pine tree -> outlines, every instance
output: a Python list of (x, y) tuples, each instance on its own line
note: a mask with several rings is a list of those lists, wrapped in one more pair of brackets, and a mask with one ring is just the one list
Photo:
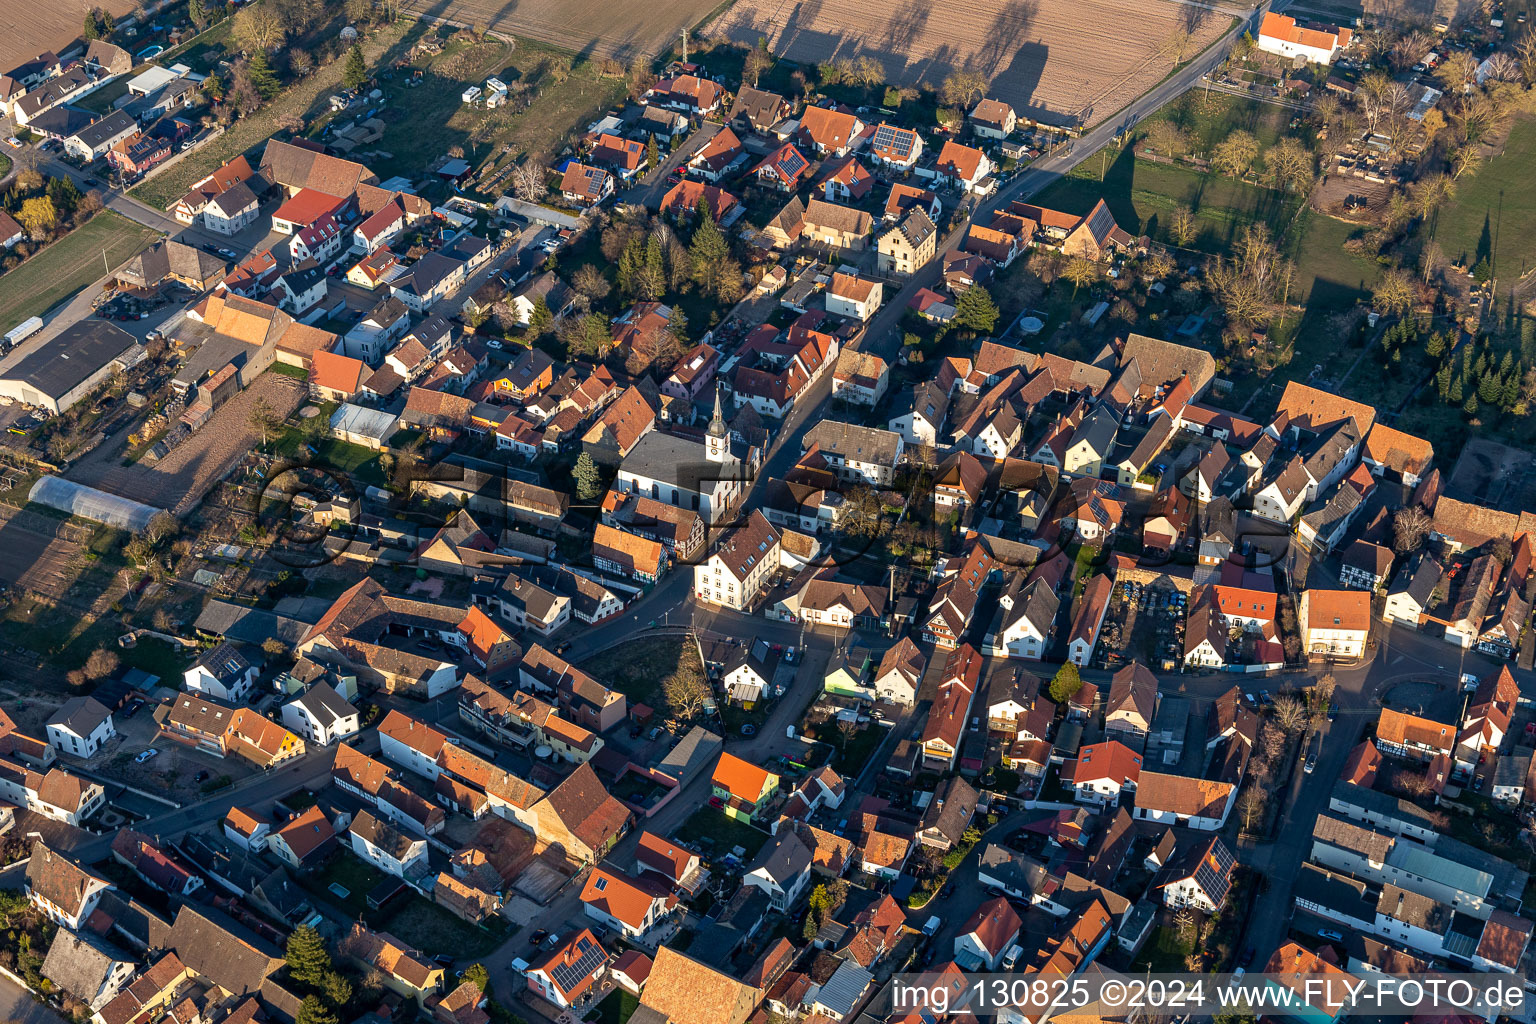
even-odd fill
[(1442, 402), (1449, 401), (1449, 392), (1452, 375), (1452, 367), (1446, 363), (1435, 374), (1438, 396)]
[(188, 17), (194, 25), (199, 27), (205, 23), (207, 19), (207, 15), (206, 10), (201, 0), (189, 0), (188, 7)]
[(647, 155), (648, 167), (653, 169), (659, 166), (658, 155), (658, 149), (655, 137), (653, 134), (648, 140), (647, 149)]
[(347, 90), (356, 91), (368, 80), (368, 71), (366, 62), (360, 43), (354, 43), (348, 52), (342, 74), (342, 83)]
[(1477, 395), (1481, 402), (1492, 404), (1498, 400), (1502, 392), (1502, 383), (1498, 375), (1490, 370), (1483, 373), (1478, 382)]
[(1477, 395), (1473, 394), (1467, 396), (1466, 400), (1462, 407), (1464, 413), (1469, 417), (1476, 415), (1479, 407)]
[(1516, 364), (1513, 368), (1511, 373), (1504, 379), (1500, 403), (1502, 409), (1512, 410), (1520, 399), (1521, 366)]
[(331, 957), (322, 938), (314, 928), (307, 925), (301, 925), (290, 934), (287, 940), (285, 952), (289, 973), (293, 978), (306, 985), (319, 985), (333, 968)]
[(701, 213), (690, 244), (690, 256), (696, 281), (706, 288), (711, 286), (721, 266), (730, 254), (729, 245), (712, 217), (708, 215), (708, 208), (701, 202)]
[(1074, 696), (1082, 687), (1083, 681), (1076, 665), (1068, 661), (1060, 667), (1053, 678), (1049, 688), (1051, 699), (1058, 704), (1062, 703)]
[(599, 469), (589, 453), (581, 452), (572, 471), (576, 484), (578, 498), (584, 501), (592, 501), (602, 493), (602, 482)]
[(259, 49), (248, 59), (247, 72), (252, 83), (263, 100), (270, 99), (280, 91), (281, 86), (270, 66), (265, 52)]
[(635, 288), (635, 274), (644, 263), (644, 242), (639, 236), (631, 238), (621, 254), (617, 271), (617, 283), (621, 292), (627, 295), (632, 295)]
[(1430, 336), (1426, 343), (1425, 350), (1427, 355), (1433, 358), (1438, 358), (1443, 355), (1446, 346), (1446, 342), (1443, 334), (1437, 331)]
[(989, 333), (994, 329), (1000, 313), (987, 290), (979, 285), (973, 285), (962, 293), (957, 301), (954, 322), (959, 325), (968, 327), (980, 333)]
[(540, 294), (535, 300), (529, 318), (529, 328), (535, 337), (541, 336), (548, 331), (553, 322), (553, 315), (544, 296)]
[(1462, 404), (1464, 392), (1462, 377), (1458, 376), (1451, 381), (1448, 396), (1449, 402), (1454, 405)]
[(648, 272), (654, 276), (654, 280), (665, 281), (665, 273), (663, 251), (658, 237), (653, 234), (647, 239), (645, 254), (645, 264)]
[(311, 995), (304, 997), (296, 1017), (297, 1024), (338, 1024), (338, 1017), (318, 996)]

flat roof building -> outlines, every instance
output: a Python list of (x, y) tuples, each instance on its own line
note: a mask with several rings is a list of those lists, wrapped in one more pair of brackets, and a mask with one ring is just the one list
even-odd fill
[(40, 407), (54, 414), (64, 412), (121, 367), (133, 366), (144, 353), (134, 337), (107, 321), (91, 318), (76, 322), (0, 371), (0, 395), (28, 405)]

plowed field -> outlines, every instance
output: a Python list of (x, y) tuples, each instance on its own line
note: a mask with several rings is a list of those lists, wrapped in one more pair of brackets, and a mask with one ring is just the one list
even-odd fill
[(1051, 124), (1093, 123), (1106, 118), (1165, 77), (1173, 67), (1164, 46), (1181, 31), (1192, 34), (1183, 56), (1191, 57), (1217, 38), (1229, 24), (1226, 17), (1158, 0), (900, 0), (742, 0), (713, 23), (710, 33), (750, 46), (765, 36), (776, 56), (811, 65), (834, 58), (872, 56), (883, 64), (891, 84), (939, 84), (956, 69), (978, 70), (990, 80), (989, 96), (1009, 102), (1020, 115)]
[[(85, 12), (94, 6), (103, 6), (118, 18), (134, 10), (134, 0), (0, 0), (0, 73), (48, 50), (61, 51), (81, 35)], [(132, 53), (136, 49), (129, 40), (120, 43)]]
[(577, 52), (624, 59), (643, 53), (652, 55), (679, 41), (680, 31), (696, 24), (718, 5), (719, 0), (487, 0), (406, 0), (405, 9), (504, 33), (523, 36)]

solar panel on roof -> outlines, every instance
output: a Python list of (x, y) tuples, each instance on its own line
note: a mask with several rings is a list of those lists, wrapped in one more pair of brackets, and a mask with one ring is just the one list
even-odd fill
[(791, 149), (785, 155), (781, 163), (784, 172), (790, 177), (798, 176), (806, 165), (805, 159), (795, 150)]
[(881, 124), (876, 131), (873, 142), (874, 146), (878, 148), (886, 148), (890, 147), (894, 140), (896, 132), (895, 128), (889, 125)]
[(606, 957), (603, 951), (594, 943), (584, 937), (576, 945), (579, 955), (574, 962), (557, 965), (552, 970), (552, 977), (563, 991), (570, 992), (584, 979), (593, 973)]

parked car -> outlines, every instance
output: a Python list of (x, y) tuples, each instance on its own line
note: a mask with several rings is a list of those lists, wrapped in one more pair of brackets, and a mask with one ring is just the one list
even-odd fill
[(135, 762), (141, 764), (146, 762), (157, 756), (159, 752), (156, 748), (148, 748), (135, 757)]
[(218, 255), (232, 261), (238, 261), (240, 258), (238, 253), (228, 248), (218, 248), (216, 251)]

